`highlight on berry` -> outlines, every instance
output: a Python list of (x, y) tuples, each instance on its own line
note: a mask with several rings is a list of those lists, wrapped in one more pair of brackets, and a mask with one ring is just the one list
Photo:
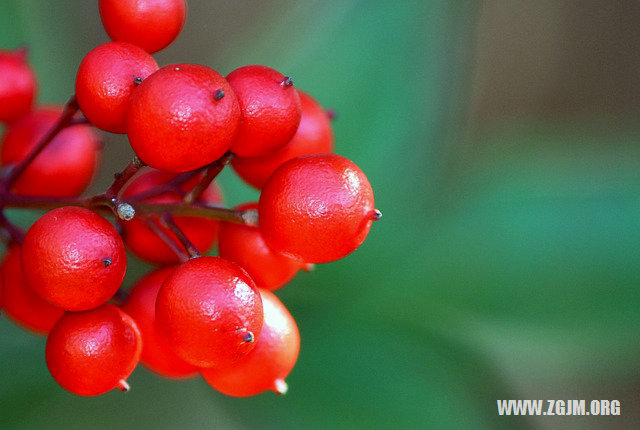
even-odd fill
[[(300, 334), (294, 317), (273, 292), (285, 287), (300, 272), (351, 255), (365, 240), (374, 221), (381, 219), (368, 178), (355, 163), (335, 153), (331, 115), (311, 95), (296, 88), (293, 77), (265, 65), (245, 65), (225, 75), (205, 64), (158, 64), (152, 56), (177, 38), (188, 16), (185, 0), (99, 0), (100, 16), (111, 40), (87, 52), (77, 71), (74, 93), (63, 107), (35, 105), (37, 86), (26, 48), (0, 50), (0, 121), (6, 125), (0, 151), (0, 232), (7, 248), (0, 269), (1, 305), (8, 318), (34, 334), (47, 336), (45, 358), (52, 377), (63, 389), (80, 396), (95, 396), (117, 389), (129, 391), (127, 379), (140, 363), (163, 378), (179, 379), (201, 377), (214, 389), (229, 396), (246, 397), (269, 391), (284, 395), (289, 388), (285, 380), (296, 364), (300, 350)], [(125, 134), (136, 156), (115, 173), (113, 183), (100, 194), (84, 195), (96, 173), (106, 133)], [(228, 164), (250, 186), (260, 190), (259, 199), (234, 207), (225, 207), (217, 177)], [(127, 251), (155, 267), (132, 286), (122, 285), (127, 269)], [(5, 216), (4, 208), (46, 211), (25, 233)]]

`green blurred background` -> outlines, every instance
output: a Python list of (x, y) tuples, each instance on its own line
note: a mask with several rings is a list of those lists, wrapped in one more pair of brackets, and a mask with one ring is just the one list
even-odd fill
[[(364, 245), (348, 258), (300, 275), (279, 294), (298, 322), (303, 340), (300, 358), (289, 379), (290, 392), (281, 398), (269, 393), (250, 399), (231, 399), (216, 393), (200, 379), (176, 382), (158, 378), (141, 367), (130, 377), (131, 393), (114, 392), (97, 398), (79, 398), (62, 391), (49, 376), (44, 359), (44, 339), (24, 332), (2, 317), (0, 321), (0, 429), (166, 428), (349, 428), (556, 429), (637, 428), (640, 424), (640, 247), (640, 74), (640, 9), (636, 1), (496, 0), (483, 1), (375, 0), (305, 1), (263, 0), (212, 1), (190, 0), (186, 28), (175, 43), (156, 57), (160, 63), (191, 62), (210, 65), (224, 74), (243, 64), (263, 63), (293, 76), (297, 85), (337, 112), (335, 150), (358, 163), (369, 177), (385, 220), (376, 224)], [(85, 53), (107, 39), (100, 23), (96, 0), (1, 0), (0, 5), (0, 49), (27, 45), (39, 78), (41, 103), (62, 103), (72, 94), (76, 69)], [(497, 417), (496, 399), (619, 399), (621, 417)], [(91, 191), (104, 189), (112, 173), (125, 165), (131, 153), (124, 138), (105, 134), (104, 166)], [(220, 180), (230, 205), (258, 197), (227, 170)], [(133, 259), (125, 282), (128, 286), (148, 268)], [(38, 214), (12, 211), (10, 217), (26, 227)]]

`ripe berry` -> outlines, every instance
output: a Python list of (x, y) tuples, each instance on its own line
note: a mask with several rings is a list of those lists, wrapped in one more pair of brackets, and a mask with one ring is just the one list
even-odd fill
[(267, 180), (279, 166), (290, 159), (303, 155), (332, 152), (334, 142), (332, 129), (329, 117), (324, 109), (310, 96), (298, 89), (302, 108), (302, 117), (298, 128), (294, 136), (287, 144), (271, 153), (261, 157), (235, 157), (231, 163), (235, 171), (244, 181), (257, 188), (261, 188)]
[(371, 226), (372, 221), (379, 218), (380, 212), (374, 209), (374, 198), (372, 189), (364, 173), (352, 162), (343, 157), (332, 154), (321, 154), (297, 157), (280, 166), (269, 179), (265, 185), (260, 196), (259, 209), (260, 228), (267, 244), (274, 249), (291, 257), (309, 263), (321, 263), (333, 261), (344, 257), (356, 249), (365, 239)]
[[(147, 225), (144, 220), (136, 217), (131, 220), (123, 223), (125, 242), (129, 249), (139, 257), (154, 264), (170, 264), (179, 263), (178, 257)], [(175, 216), (174, 220), (198, 250), (205, 253), (213, 246), (218, 235), (219, 221), (202, 217), (182, 216)], [(152, 170), (134, 179), (123, 192), (123, 198), (131, 197), (149, 190), (155, 187), (164, 185), (175, 178), (175, 174), (160, 171)], [(156, 203), (179, 203), (182, 199), (182, 195), (174, 191), (169, 191), (157, 196), (145, 199), (145, 202)], [(216, 184), (212, 183), (202, 194), (199, 201), (209, 203), (221, 203), (222, 199), (220, 191)], [(171, 231), (158, 223), (158, 217), (148, 217), (173, 240), (180, 248), (185, 249)], [(200, 178), (196, 177), (180, 185), (180, 191), (187, 192), (194, 187)]]
[[(88, 125), (75, 125), (62, 130), (36, 158), (19, 177), (12, 188), (14, 192), (22, 195), (60, 197), (72, 197), (81, 194), (89, 184), (96, 170), (99, 148), (97, 136)], [(2, 163), (6, 165), (21, 161), (56, 124), (62, 112), (58, 107), (37, 109), (21, 119), (10, 127), (3, 138), (0, 156)]]
[(125, 391), (129, 389), (126, 379), (133, 371), (138, 363), (142, 347), (142, 341), (138, 327), (132, 318), (114, 305), (106, 304), (96, 309), (77, 313), (67, 313), (55, 324), (48, 337), (46, 345), (46, 362), (51, 375), (63, 388), (74, 394), (85, 396), (94, 396), (106, 393), (116, 387)]
[(158, 294), (156, 305), (156, 319), (159, 329), (164, 333), (173, 349), (182, 359), (195, 366), (208, 367), (224, 365), (238, 360), (252, 350), (262, 327), (263, 318), (262, 305), (259, 293), (254, 283), (244, 270), (234, 263), (217, 257), (199, 257), (188, 261), (177, 267), (165, 281)]
[(87, 54), (80, 65), (76, 78), (76, 95), (77, 101), (83, 113), (94, 126), (113, 133), (126, 133), (126, 115), (128, 110), (130, 95), (139, 83), (158, 69), (158, 65), (152, 57), (142, 49), (129, 43), (119, 42), (109, 42), (95, 48)]
[(300, 99), (291, 79), (268, 67), (257, 65), (251, 65), (237, 68), (227, 76), (227, 80), (235, 92), (241, 108), (242, 115), (238, 135), (232, 147), (232, 151), (238, 155), (245, 157), (263, 156), (287, 144), (295, 134), (301, 119), (301, 104)]
[(12, 320), (30, 330), (40, 334), (47, 334), (56, 322), (63, 316), (64, 310), (45, 301), (32, 290), (25, 281), (22, 266), (19, 246), (13, 244), (9, 250), (2, 264), (3, 291), (2, 292), (5, 311)]
[[(236, 262), (249, 274), (259, 288), (273, 290), (280, 288), (293, 278), (301, 267), (301, 263), (274, 251), (266, 245), (258, 228), (234, 223), (223, 222), (220, 229), (219, 240), (219, 253), (220, 257)], [(258, 203), (250, 203), (237, 207), (241, 210), (258, 208)]]
[(112, 40), (132, 43), (151, 53), (161, 50), (170, 44), (179, 34), (184, 24), (186, 16), (186, 7), (185, 0), (100, 0), (99, 5), (101, 18), (106, 31)]
[(0, 96), (0, 122), (5, 122), (10, 123), (15, 121), (28, 113), (32, 106), (35, 97), (36, 89), (36, 78), (27, 61), (26, 55), (27, 51), (23, 49), (14, 51), (0, 50)]
[(112, 297), (122, 282), (126, 269), (126, 256), (124, 244), (116, 230), (108, 221), (96, 213), (86, 209), (77, 207), (62, 207), (48, 212), (32, 225), (25, 237), (22, 249), (22, 259), (25, 276), (29, 286), (45, 300), (66, 310), (79, 311), (94, 308), (104, 303)]
[(199, 168), (216, 160), (230, 148), (238, 128), (240, 116), (240, 109), (233, 91), (225, 79), (216, 71), (206, 66), (187, 64), (165, 66), (146, 79), (132, 94), (127, 126), (129, 140), (133, 149), (140, 158), (151, 167), (172, 172), (182, 172)]
[(285, 394), (287, 390), (285, 379), (294, 367), (298, 357), (300, 346), (300, 335), (294, 319), (279, 299), (273, 294), (264, 290), (260, 290), (264, 311), (264, 325), (255, 347), (249, 354), (237, 362), (228, 366), (201, 370), (204, 379), (215, 389), (227, 395), (239, 397), (245, 397), (259, 394), (268, 390), (272, 390), (280, 394)]
[(167, 276), (174, 270), (173, 266), (152, 271), (137, 282), (130, 291), (126, 301), (121, 308), (136, 321), (142, 335), (143, 345), (141, 360), (143, 364), (156, 373), (169, 378), (182, 378), (191, 376), (196, 374), (197, 368), (187, 363), (177, 356), (168, 344), (163, 333), (159, 331), (156, 325), (155, 310), (156, 299), (159, 290)]

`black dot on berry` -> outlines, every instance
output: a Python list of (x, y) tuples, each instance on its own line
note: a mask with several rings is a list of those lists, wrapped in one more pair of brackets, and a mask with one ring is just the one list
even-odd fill
[(136, 77), (134, 80), (134, 84), (136, 85), (140, 85), (143, 81), (144, 80), (140, 77)]
[(214, 99), (217, 100), (221, 100), (225, 95), (224, 91), (222, 89), (218, 89), (214, 94)]
[(102, 259), (102, 262), (105, 268), (110, 266), (112, 262), (112, 259), (107, 257), (106, 257)]
[(293, 80), (291, 77), (287, 76), (281, 83), (282, 86), (286, 88), (287, 87), (289, 87), (293, 85)]
[(337, 118), (337, 114), (335, 110), (331, 109), (329, 109), (325, 111), (327, 116), (330, 120), (334, 120)]
[(248, 331), (243, 334), (243, 340), (248, 343), (251, 343), (255, 341), (254, 334), (250, 331)]

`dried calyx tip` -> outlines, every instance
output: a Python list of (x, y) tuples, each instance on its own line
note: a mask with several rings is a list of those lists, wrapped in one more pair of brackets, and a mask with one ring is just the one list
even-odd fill
[(127, 221), (128, 221), (134, 218), (135, 214), (135, 210), (130, 204), (126, 203), (119, 203), (116, 208), (117, 216), (121, 219)]
[(131, 391), (130, 390), (130, 386), (125, 379), (119, 381), (118, 386), (117, 388), (122, 391), (125, 392)]
[(325, 111), (327, 116), (330, 120), (333, 120), (337, 118), (337, 114), (335, 110), (331, 109), (328, 109)]
[(380, 210), (376, 209), (374, 209), (371, 213), (371, 219), (374, 221), (380, 220), (382, 217), (382, 213)]
[(108, 257), (106, 257), (102, 259), (102, 262), (105, 268), (110, 266), (112, 262), (112, 259)]
[(225, 95), (224, 91), (222, 89), (218, 89), (214, 94), (214, 99), (217, 100), (221, 100)]
[(136, 77), (135, 79), (134, 77), (134, 84), (136, 85), (140, 85), (143, 81), (144, 80), (140, 77)]
[(274, 390), (277, 394), (282, 395), (286, 394), (288, 390), (288, 384), (282, 379), (277, 379), (274, 383)]
[(289, 87), (293, 85), (293, 79), (291, 78), (292, 77), (286, 76), (284, 80), (282, 81), (281, 85), (284, 87)]
[(315, 264), (311, 263), (304, 263), (302, 267), (302, 270), (309, 272), (314, 271), (315, 269)]

